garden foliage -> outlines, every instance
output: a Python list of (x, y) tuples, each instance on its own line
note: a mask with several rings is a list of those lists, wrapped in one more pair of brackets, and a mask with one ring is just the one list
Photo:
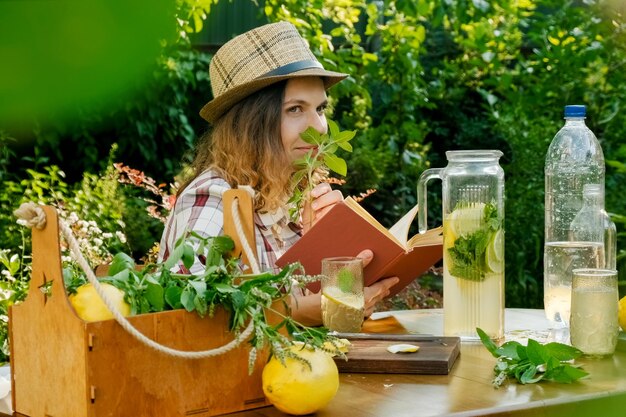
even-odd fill
[[(626, 113), (621, 106), (626, 96), (626, 40), (623, 2), (616, 0), (501, 0), (497, 1), (429, 0), (280, 0), (267, 0), (257, 8), (267, 21), (288, 20), (296, 25), (327, 69), (349, 73), (350, 77), (330, 90), (332, 116), (343, 129), (356, 130), (352, 153), (339, 155), (347, 160), (348, 175), (343, 194), (357, 194), (372, 187), (379, 190), (362, 203), (386, 225), (391, 225), (416, 202), (417, 176), (426, 168), (446, 166), (446, 150), (488, 148), (502, 150), (506, 182), (506, 302), (509, 307), (542, 307), (543, 183), (544, 157), (551, 139), (561, 126), (563, 105), (580, 103), (588, 105), (588, 124), (601, 141), (607, 162), (606, 207), (618, 224), (619, 268), (624, 272), (626, 201), (620, 195), (626, 178), (626, 144)], [(146, 252), (160, 236), (161, 225), (144, 211), (149, 204), (130, 187), (120, 187), (111, 163), (115, 160), (139, 169), (163, 184), (172, 183), (206, 125), (197, 114), (199, 109), (210, 97), (208, 73), (210, 54), (192, 46), (186, 35), (198, 29), (216, 1), (179, 0), (176, 42), (166, 42), (148, 84), (115, 107), (102, 111), (98, 104), (76, 110), (75, 118), (50, 124), (34, 124), (31, 129), (0, 127), (0, 239), (3, 289), (28, 276), (10, 260), (27, 260), (28, 236), (16, 225), (11, 213), (25, 199), (55, 204), (87, 222), (94, 221), (106, 237), (102, 247), (109, 251), (130, 248), (136, 257)], [(441, 208), (436, 194), (432, 195), (429, 218), (441, 222)], [(33, 149), (19, 146), (32, 139)], [(119, 148), (109, 157), (114, 142)]]

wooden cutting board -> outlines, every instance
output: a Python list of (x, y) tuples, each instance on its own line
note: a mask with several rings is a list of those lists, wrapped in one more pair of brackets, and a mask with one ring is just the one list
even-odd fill
[[(349, 339), (352, 344), (347, 355), (347, 360), (335, 357), (335, 361), (340, 373), (397, 373), (443, 375), (448, 374), (459, 354), (461, 340), (457, 337), (436, 337), (405, 334), (370, 334), (356, 333), (354, 334), (344, 334), (339, 336)], [(392, 353), (386, 350), (388, 346), (406, 343), (419, 346), (419, 351), (410, 353)]]

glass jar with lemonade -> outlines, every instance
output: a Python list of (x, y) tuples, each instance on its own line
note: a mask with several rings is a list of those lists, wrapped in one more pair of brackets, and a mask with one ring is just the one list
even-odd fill
[(446, 151), (448, 162), (447, 168), (435, 168), (427, 170), (421, 175), (418, 185), (419, 221), (421, 233), (427, 229), (427, 210), (426, 183), (433, 178), (442, 179), (443, 207), (444, 259), (444, 334), (448, 336), (458, 336), (466, 340), (479, 340), (475, 328), (480, 327), (493, 339), (502, 339), (504, 331), (504, 172), (497, 162), (503, 153), (496, 150), (477, 150), (473, 151)]

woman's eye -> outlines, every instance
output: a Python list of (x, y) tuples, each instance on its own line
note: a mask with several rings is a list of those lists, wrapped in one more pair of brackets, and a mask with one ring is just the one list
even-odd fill
[(325, 112), (326, 111), (328, 106), (325, 104), (323, 105), (322, 105), (317, 108), (317, 112), (321, 114)]
[(292, 113), (301, 112), (303, 107), (299, 106), (288, 107), (287, 111)]

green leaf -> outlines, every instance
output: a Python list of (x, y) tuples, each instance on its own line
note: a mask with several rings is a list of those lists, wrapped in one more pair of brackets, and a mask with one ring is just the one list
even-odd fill
[(573, 366), (565, 363), (564, 368), (564, 373), (566, 373), (572, 380), (573, 381), (583, 378), (589, 375), (589, 373), (585, 371), (581, 368), (577, 366)]
[(308, 127), (305, 131), (300, 134), (300, 136), (305, 142), (309, 144), (318, 145), (321, 141), (321, 135), (316, 129), (312, 127)]
[(356, 131), (343, 131), (333, 136), (334, 141), (338, 144), (341, 143), (346, 143), (354, 138), (356, 134)]
[(195, 309), (197, 313), (200, 317), (204, 317), (205, 316), (208, 309), (207, 303), (204, 297), (201, 296), (197, 294), (193, 301)]
[(529, 339), (526, 351), (527, 352), (529, 361), (533, 364), (538, 366), (546, 363), (548, 359), (548, 355), (545, 347), (533, 339)]
[(329, 119), (328, 122), (328, 126), (330, 134), (330, 136), (336, 139), (340, 134), (340, 130), (337, 123), (334, 121)]
[(544, 346), (548, 355), (553, 356), (561, 361), (567, 361), (578, 358), (584, 353), (575, 347), (555, 342), (551, 342)]
[(135, 263), (133, 259), (128, 255), (124, 253), (117, 253), (113, 258), (109, 267), (108, 273), (110, 276), (114, 276), (119, 272), (126, 269), (134, 269)]
[(235, 288), (230, 285), (229, 285), (222, 283), (216, 283), (215, 285), (214, 283), (214, 288), (219, 292), (224, 294), (225, 293), (232, 293), (237, 291), (239, 290)]
[(189, 281), (189, 284), (195, 291), (199, 296), (203, 297), (205, 293), (207, 288), (207, 284), (205, 281), (193, 280), (194, 281)]
[(196, 292), (190, 287), (188, 286), (183, 290), (180, 299), (180, 301), (183, 307), (189, 312), (193, 311), (195, 308), (195, 304), (194, 300), (196, 296)]
[(233, 250), (235, 246), (232, 238), (224, 235), (225, 236), (218, 236), (213, 238), (213, 245), (217, 250), (223, 254), (225, 254)]
[(536, 382), (542, 378), (540, 375), (538, 379), (534, 378), (537, 372), (537, 368), (536, 367), (531, 365), (527, 367), (521, 375), (519, 379), (522, 384), (524, 384)]
[(160, 283), (151, 275), (144, 276), (146, 283), (146, 288), (144, 296), (149, 303), (152, 307), (151, 311), (163, 311), (164, 307), (164, 290)]
[(509, 341), (500, 346), (496, 351), (497, 354), (514, 360), (519, 360), (521, 359), (518, 353), (519, 346), (523, 346), (519, 342), (513, 341)]
[(347, 164), (343, 159), (331, 154), (326, 154), (328, 155), (324, 155), (324, 162), (328, 167), (331, 170), (343, 176), (347, 175)]
[(173, 309), (179, 309), (184, 307), (181, 301), (182, 292), (183, 292), (182, 288), (175, 286), (168, 286), (165, 291), (165, 300), (169, 306)]
[(351, 144), (347, 142), (337, 142), (337, 145), (344, 150), (350, 152), (352, 152), (353, 148)]
[(171, 270), (181, 259), (183, 255), (184, 251), (184, 249), (183, 244), (181, 244), (177, 242), (177, 243), (167, 259), (164, 263), (164, 268), (168, 270)]
[(194, 248), (190, 245), (188, 244), (183, 245), (182, 261), (185, 267), (185, 268), (190, 269), (193, 265), (195, 261), (196, 256)]
[(111, 278), (111, 283), (113, 283), (112, 281), (129, 282), (129, 278), (131, 277), (131, 272), (127, 269), (123, 269), (125, 270), (121, 270), (114, 275), (109, 278)]
[(354, 274), (349, 270), (344, 268), (338, 272), (337, 281), (337, 285), (340, 290), (345, 293), (348, 293), (352, 291), (353, 284), (354, 280)]
[(480, 339), (483, 344), (492, 355), (497, 358), (501, 355), (497, 352), (498, 348), (497, 346), (491, 339), (482, 329), (476, 327), (476, 331)]

